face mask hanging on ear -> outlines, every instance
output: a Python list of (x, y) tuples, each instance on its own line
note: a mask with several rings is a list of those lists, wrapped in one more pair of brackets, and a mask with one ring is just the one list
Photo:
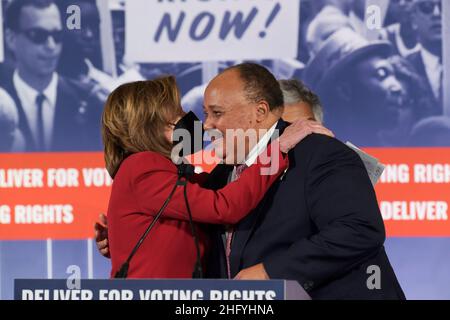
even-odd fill
[(202, 123), (196, 115), (191, 110), (181, 118), (176, 124), (174, 129), (173, 138), (173, 142), (174, 150), (172, 154), (174, 153), (180, 157), (184, 157), (195, 153), (203, 149), (203, 140), (204, 132)]

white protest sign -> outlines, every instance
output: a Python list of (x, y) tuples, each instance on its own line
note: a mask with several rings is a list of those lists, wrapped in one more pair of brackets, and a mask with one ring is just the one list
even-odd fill
[(189, 62), (221, 60), (270, 59), (295, 58), (297, 54), (298, 42), (299, 11), (300, 1), (284, 0), (133, 0), (126, 2), (126, 53), (127, 59), (137, 62)]

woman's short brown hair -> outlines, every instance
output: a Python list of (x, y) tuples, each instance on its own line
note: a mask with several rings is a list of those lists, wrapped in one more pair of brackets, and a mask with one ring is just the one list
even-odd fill
[(183, 113), (180, 103), (180, 95), (174, 76), (169, 76), (153, 80), (140, 81), (124, 84), (115, 89), (109, 96), (106, 102), (102, 117), (102, 134), (104, 146), (104, 153), (106, 168), (113, 179), (118, 170), (122, 161), (129, 155), (137, 152), (150, 151), (157, 152), (169, 158), (173, 146), (167, 139), (164, 132), (170, 122)]

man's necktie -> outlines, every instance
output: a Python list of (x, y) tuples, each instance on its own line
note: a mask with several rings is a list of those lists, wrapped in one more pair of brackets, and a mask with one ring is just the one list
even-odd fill
[[(231, 225), (227, 227), (226, 234), (226, 255), (227, 271), (228, 279), (231, 279), (231, 266), (230, 262), (231, 250), (231, 246), (233, 238), (234, 233), (233, 226), (231, 226)], [(243, 164), (238, 166), (237, 165), (235, 172), (235, 180), (239, 179), (239, 178), (243, 171), (247, 168), (247, 164)]]
[(43, 104), (46, 98), (44, 94), (40, 93), (41, 94), (38, 94), (36, 98), (37, 114), (37, 129), (36, 146), (37, 150), (41, 151), (45, 150), (44, 126), (43, 119)]

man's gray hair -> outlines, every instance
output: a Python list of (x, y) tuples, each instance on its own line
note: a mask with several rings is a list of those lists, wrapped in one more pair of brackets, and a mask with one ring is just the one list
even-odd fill
[(284, 99), (285, 105), (301, 103), (302, 102), (307, 104), (311, 106), (314, 116), (317, 122), (323, 123), (323, 111), (320, 100), (317, 94), (316, 94), (303, 84), (302, 82), (295, 79), (290, 79), (288, 80), (279, 80), (279, 83), (282, 90)]

